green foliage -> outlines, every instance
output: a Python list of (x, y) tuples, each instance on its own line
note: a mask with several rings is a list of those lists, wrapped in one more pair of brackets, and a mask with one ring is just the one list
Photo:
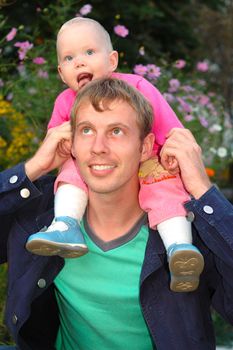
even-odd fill
[(225, 322), (223, 318), (218, 315), (214, 310), (212, 313), (212, 317), (215, 327), (215, 331), (217, 335), (217, 344), (223, 346), (231, 346), (233, 343), (233, 327), (229, 324)]
[(3, 321), (4, 319), (4, 309), (5, 305), (4, 303), (6, 292), (7, 287), (6, 284), (6, 275), (7, 267), (4, 263), (4, 265), (0, 265), (0, 310), (0, 345), (3, 344), (11, 344), (12, 342), (11, 336), (10, 336), (8, 331)]

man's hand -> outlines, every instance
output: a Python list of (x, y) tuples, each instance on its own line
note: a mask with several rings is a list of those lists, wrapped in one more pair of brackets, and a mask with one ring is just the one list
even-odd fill
[(59, 168), (71, 155), (71, 139), (72, 135), (70, 122), (66, 122), (61, 125), (48, 130), (46, 136), (41, 145), (35, 154), (31, 159), (26, 162), (25, 166), (25, 170), (28, 177), (33, 181), (45, 174), (46, 174), (54, 169)]
[(179, 167), (182, 180), (185, 187), (187, 191), (197, 199), (201, 197), (211, 186), (211, 183), (206, 173), (204, 164), (202, 160), (202, 152), (200, 147), (197, 143), (191, 132), (187, 129), (175, 128), (168, 133), (167, 139), (160, 153), (162, 165), (170, 172), (177, 168), (177, 165), (174, 161), (174, 165), (170, 160), (174, 157), (177, 162)]

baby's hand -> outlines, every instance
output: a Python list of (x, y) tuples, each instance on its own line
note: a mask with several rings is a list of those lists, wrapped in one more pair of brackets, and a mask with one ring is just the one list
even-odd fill
[(166, 159), (161, 159), (161, 163), (163, 166), (170, 174), (175, 175), (179, 173), (180, 171), (177, 159), (173, 156), (167, 156)]
[(63, 139), (59, 142), (58, 147), (58, 151), (61, 156), (65, 157), (71, 155), (71, 140)]

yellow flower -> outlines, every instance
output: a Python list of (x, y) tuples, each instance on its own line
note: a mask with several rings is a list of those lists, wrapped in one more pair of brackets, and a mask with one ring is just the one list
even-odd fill
[(28, 158), (34, 149), (35, 145), (36, 136), (32, 129), (32, 128), (23, 115), (23, 114), (15, 110), (10, 102), (4, 100), (0, 94), (0, 128), (1, 132), (0, 141), (0, 168), (5, 168), (16, 164)]

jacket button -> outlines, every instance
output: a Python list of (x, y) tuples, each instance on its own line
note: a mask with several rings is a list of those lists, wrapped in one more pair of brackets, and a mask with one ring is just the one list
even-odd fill
[(42, 288), (46, 287), (46, 280), (44, 279), (39, 279), (37, 283), (38, 287), (41, 288)]
[(12, 317), (12, 322), (15, 326), (17, 323), (18, 319), (16, 315), (14, 314)]
[(186, 217), (187, 221), (192, 222), (194, 221), (195, 217), (194, 213), (190, 211), (190, 212), (187, 213)]
[(17, 175), (13, 175), (9, 180), (10, 183), (13, 184), (17, 182), (18, 178), (18, 176)]
[(204, 212), (207, 214), (213, 214), (214, 211), (212, 207), (208, 205), (205, 205), (203, 208)]
[(23, 188), (22, 190), (21, 188), (20, 194), (22, 198), (28, 198), (30, 196), (30, 192), (27, 188)]

